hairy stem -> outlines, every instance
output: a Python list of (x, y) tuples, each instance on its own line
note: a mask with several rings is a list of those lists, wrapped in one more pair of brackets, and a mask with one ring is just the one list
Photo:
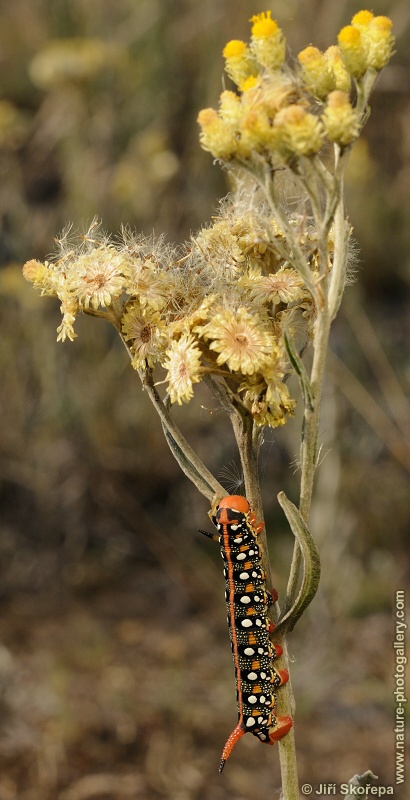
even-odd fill
[[(142, 384), (160, 418), (166, 439), (171, 451), (184, 473), (211, 503), (215, 495), (223, 496), (225, 492), (222, 486), (207, 468), (187, 441), (173, 419), (166, 405), (161, 399), (153, 382), (151, 371), (147, 368), (138, 370)], [(120, 337), (131, 359), (133, 357), (127, 343), (119, 330)]]
[[(255, 431), (255, 424), (250, 415), (242, 415), (238, 413), (231, 418), (240, 456), (244, 478), (246, 496), (259, 521), (263, 520), (262, 502), (258, 474), (258, 458), (260, 443), (260, 437)], [(284, 800), (299, 800), (298, 778), (294, 728), (278, 742)], [(275, 711), (276, 716), (294, 715), (295, 702), (290, 678), (288, 683), (284, 684), (279, 691)], [(264, 528), (259, 535), (258, 542), (261, 552), (261, 560), (265, 575), (266, 588), (269, 592), (272, 588), (271, 570), (267, 546), (266, 529)], [(285, 635), (274, 640), (282, 645), (283, 653), (277, 664), (278, 669), (289, 669), (289, 661)], [(277, 621), (280, 614), (279, 604), (275, 603), (272, 607), (273, 622)]]
[[(348, 251), (348, 227), (345, 217), (343, 194), (343, 174), (347, 159), (347, 154), (340, 159), (338, 151), (335, 155), (336, 169), (338, 173), (339, 199), (334, 215), (335, 236), (334, 241), (334, 263), (329, 282), (325, 275), (322, 287), (324, 302), (318, 309), (313, 346), (313, 361), (309, 383), (311, 394), (311, 402), (305, 405), (302, 433), (301, 454), (301, 481), (299, 509), (304, 520), (308, 523), (312, 498), (314, 477), (318, 458), (318, 440), (321, 398), (331, 323), (340, 305), (346, 278)], [(296, 540), (287, 589), (286, 610), (291, 607), (296, 597), (302, 560), (299, 546)], [(327, 236), (327, 230), (322, 233)]]
[(212, 501), (214, 494), (224, 495), (224, 489), (206, 467), (188, 443), (173, 419), (165, 405), (160, 398), (147, 371), (139, 370), (143, 386), (160, 417), (166, 437), (172, 453), (187, 476), (207, 499)]

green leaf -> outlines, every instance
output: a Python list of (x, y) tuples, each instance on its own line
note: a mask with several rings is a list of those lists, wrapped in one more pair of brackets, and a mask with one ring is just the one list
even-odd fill
[[(188, 458), (186, 454), (175, 440), (162, 419), (161, 422), (163, 430), (166, 440), (173, 455), (183, 472), (194, 484), (202, 494), (210, 500), (215, 496), (215, 488), (208, 482), (204, 476)], [(222, 494), (225, 493), (222, 486)]]
[(305, 367), (302, 360), (296, 350), (293, 343), (292, 339), (286, 329), (284, 332), (284, 340), (289, 359), (294, 370), (298, 377), (305, 405), (313, 412), (313, 399), (310, 381)]
[(320, 559), (316, 544), (299, 510), (286, 496), (284, 492), (279, 492), (278, 500), (288, 520), (290, 527), (298, 542), (301, 551), (303, 563), (303, 578), (298, 595), (291, 608), (286, 611), (276, 626), (275, 633), (293, 630), (297, 621), (312, 600), (317, 590), (320, 578)]

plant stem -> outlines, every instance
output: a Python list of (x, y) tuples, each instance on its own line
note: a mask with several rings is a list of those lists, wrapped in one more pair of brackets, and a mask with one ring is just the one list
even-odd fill
[[(161, 399), (155, 387), (152, 377), (151, 370), (147, 369), (138, 369), (143, 388), (147, 393), (154, 407), (160, 418), (165, 436), (172, 453), (186, 476), (190, 479), (202, 494), (211, 502), (215, 495), (224, 496), (225, 490), (204, 464), (187, 441), (173, 419), (166, 405)], [(117, 327), (118, 332), (131, 360), (132, 356), (127, 342)]]
[[(323, 303), (318, 304), (313, 347), (313, 359), (310, 377), (310, 391), (311, 403), (305, 403), (302, 433), (301, 454), (301, 478), (299, 510), (306, 523), (308, 522), (312, 498), (314, 478), (318, 459), (318, 441), (321, 399), (331, 322), (337, 312), (345, 282), (348, 248), (347, 224), (345, 219), (343, 200), (343, 171), (344, 163), (339, 165), (340, 193), (334, 214), (335, 226), (335, 244), (334, 269), (329, 286), (327, 277), (324, 271), (327, 261), (327, 246), (328, 226), (324, 226), (319, 247), (321, 253), (322, 283), (322, 291)], [(294, 736), (293, 729), (279, 744), (283, 794), (284, 800), (297, 800), (299, 797)], [(300, 547), (296, 540), (288, 584), (286, 606), (291, 607), (296, 597), (302, 560)], [(278, 693), (277, 712), (282, 714), (282, 707), (289, 708), (294, 698), (289, 684)], [(283, 647), (286, 654), (286, 640), (284, 635)]]
[[(314, 477), (317, 465), (318, 451), (317, 447), (320, 417), (321, 398), (331, 322), (337, 312), (345, 283), (348, 252), (347, 243), (347, 225), (344, 212), (343, 191), (343, 170), (347, 160), (337, 162), (337, 153), (336, 164), (339, 169), (340, 193), (334, 221), (335, 227), (334, 263), (329, 285), (325, 275), (322, 288), (324, 303), (318, 308), (313, 347), (313, 360), (310, 378), (310, 386), (312, 403), (305, 405), (302, 433), (301, 454), (301, 481), (299, 509), (305, 521), (308, 522), (312, 498)], [(301, 555), (298, 543), (296, 541), (288, 583), (286, 607), (290, 607), (295, 599), (301, 564)]]
[[(260, 485), (258, 478), (258, 458), (260, 443), (260, 437), (255, 434), (255, 424), (250, 415), (243, 415), (238, 413), (231, 417), (233, 428), (239, 451), (244, 478), (246, 496), (259, 522), (263, 520), (263, 515)], [(299, 800), (298, 778), (294, 728), (288, 734), (279, 741), (279, 754), (282, 783), (283, 800)], [(280, 716), (288, 714), (293, 716), (295, 704), (290, 678), (280, 689), (275, 707), (275, 715)], [(261, 552), (261, 560), (265, 575), (266, 588), (269, 592), (272, 588), (272, 581), (270, 563), (267, 546), (266, 529), (264, 528), (258, 536), (258, 542)], [(276, 642), (281, 644), (284, 652), (278, 661), (278, 669), (289, 669), (289, 661), (285, 635)], [(272, 607), (272, 615), (276, 622), (280, 613), (279, 604), (275, 603)]]
[[(293, 727), (278, 743), (279, 747), (279, 755), (282, 783), (282, 796), (283, 800), (299, 800), (299, 787), (297, 766), (295, 734)], [(278, 694), (278, 699), (275, 711), (279, 716), (286, 712), (294, 706), (294, 698), (290, 680), (283, 686)], [(285, 639), (282, 645), (284, 649), (282, 658), (284, 664), (288, 664), (288, 655)]]
[(320, 407), (324, 373), (330, 328), (330, 316), (327, 305), (319, 312), (316, 325), (313, 361), (310, 380), (313, 403), (312, 407), (306, 406), (303, 423), (303, 436), (301, 448), (301, 465), (302, 471), (299, 509), (306, 522), (308, 521), (312, 497), (314, 475), (316, 471), (318, 450), (317, 445), (320, 416)]
[[(327, 302), (324, 307), (319, 310), (315, 328), (314, 351), (310, 380), (312, 406), (305, 405), (302, 432), (301, 455), (301, 481), (299, 509), (304, 520), (308, 523), (312, 498), (314, 477), (317, 464), (318, 452), (317, 446), (320, 417), (320, 406), (331, 321)], [(287, 590), (287, 608), (291, 606), (296, 596), (301, 563), (301, 556), (299, 544), (295, 542), (294, 550)]]

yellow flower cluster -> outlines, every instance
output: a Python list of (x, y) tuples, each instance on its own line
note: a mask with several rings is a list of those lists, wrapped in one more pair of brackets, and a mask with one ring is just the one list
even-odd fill
[(360, 11), (352, 19), (351, 25), (345, 27), (339, 32), (338, 40), (343, 59), (349, 72), (356, 78), (361, 78), (368, 69), (379, 71), (387, 64), (393, 52), (394, 44), (394, 38), (391, 32), (392, 22), (387, 16), (375, 16), (369, 11)]
[[(276, 165), (278, 161), (293, 163), (295, 158), (313, 156), (319, 152), (326, 139), (343, 147), (351, 143), (359, 134), (360, 120), (349, 100), (352, 78), (358, 80), (369, 70), (380, 70), (388, 61), (393, 51), (394, 39), (391, 33), (391, 22), (387, 17), (375, 16), (370, 11), (361, 11), (353, 17), (351, 25), (344, 28), (339, 32), (338, 45), (330, 46), (323, 54), (317, 47), (309, 46), (298, 54), (298, 69), (292, 73), (289, 67), (284, 64), (286, 43), (282, 32), (269, 11), (252, 17), (250, 44), (236, 40), (228, 42), (223, 51), (226, 72), (237, 86), (238, 92), (226, 91), (221, 93), (219, 109), (207, 108), (199, 112), (200, 139), (203, 148), (222, 161), (249, 166), (262, 156)], [(323, 115), (318, 112), (317, 100), (327, 103)], [(341, 103), (341, 92), (346, 96), (346, 101)]]
[[(238, 88), (221, 92), (219, 109), (206, 108), (199, 113), (202, 146), (219, 159), (249, 168), (240, 170), (236, 194), (226, 201), (211, 226), (203, 229), (181, 250), (166, 246), (163, 240), (138, 236), (125, 229), (120, 240), (113, 242), (94, 221), (83, 236), (74, 236), (69, 228), (61, 235), (55, 259), (44, 263), (32, 260), (24, 264), (23, 275), (45, 294), (58, 297), (63, 318), (58, 330), (58, 340), (75, 339), (74, 324), (79, 311), (102, 317), (114, 324), (127, 347), (134, 369), (162, 372), (170, 402), (181, 404), (193, 398), (194, 385), (206, 377), (208, 385), (216, 380), (219, 392), (251, 415), (258, 425), (281, 426), (295, 406), (286, 382), (298, 362), (293, 343), (302, 350), (313, 330), (317, 304), (323, 299), (320, 291), (333, 267), (334, 246), (331, 215), (319, 241), (320, 191), (332, 191), (331, 171), (316, 156), (326, 141), (345, 149), (359, 136), (366, 100), (358, 111), (349, 96), (352, 77), (360, 97), (360, 80), (367, 70), (378, 70), (389, 60), (393, 46), (390, 20), (362, 10), (339, 35), (339, 46), (331, 46), (324, 54), (311, 45), (299, 54), (296, 72), (285, 66), (285, 40), (270, 11), (253, 16), (249, 44), (233, 39), (224, 49), (227, 72)], [(293, 193), (280, 211), (275, 189), (283, 174), (288, 177), (291, 170), (294, 183), (305, 179), (304, 188), (318, 179), (310, 194), (311, 210), (305, 202), (297, 212)]]
[(284, 379), (290, 369), (284, 346), (284, 329), (292, 326), (296, 315), (300, 322), (313, 314), (312, 300), (300, 276), (285, 260), (286, 239), (271, 216), (266, 218), (266, 209), (254, 197), (251, 208), (240, 198), (224, 205), (211, 227), (201, 230), (182, 255), (160, 241), (135, 236), (124, 230), (122, 241), (114, 243), (101, 233), (96, 222), (77, 243), (69, 231), (61, 237), (55, 260), (43, 263), (32, 260), (24, 264), (23, 275), (45, 294), (60, 298), (63, 320), (58, 329), (58, 340), (75, 339), (74, 325), (78, 312), (104, 317), (115, 324), (127, 345), (134, 369), (164, 369), (168, 396), (173, 404), (187, 402), (193, 397), (193, 388), (207, 373), (226, 384), (253, 416), (257, 424), (276, 426), (284, 423), (295, 407)]
[(317, 47), (309, 46), (298, 54), (298, 59), (301, 70), (301, 76), (308, 91), (314, 96), (321, 100), (325, 99), (331, 91), (338, 90), (346, 92), (350, 92), (351, 79), (350, 75), (344, 64), (340, 50), (337, 46), (331, 46), (323, 54)]

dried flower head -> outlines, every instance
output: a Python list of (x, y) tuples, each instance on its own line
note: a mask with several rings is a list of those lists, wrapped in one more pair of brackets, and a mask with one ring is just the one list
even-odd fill
[(130, 349), (132, 356), (132, 364), (135, 369), (143, 367), (147, 365), (153, 367), (159, 358), (161, 352), (160, 341), (160, 332), (162, 327), (160, 314), (156, 311), (148, 308), (142, 308), (139, 301), (135, 300), (127, 305), (121, 320), (122, 331), (126, 340), (131, 342)]
[(250, 272), (245, 281), (251, 292), (251, 296), (265, 304), (271, 303), (276, 304), (283, 303), (287, 304), (295, 302), (302, 299), (306, 296), (306, 290), (303, 279), (297, 271), (289, 267), (283, 266), (277, 272), (266, 275), (255, 274), (255, 272)]
[(128, 260), (125, 267), (126, 283), (125, 287), (128, 295), (137, 297), (142, 307), (146, 306), (156, 310), (161, 309), (165, 304), (167, 300), (167, 295), (166, 290), (163, 284), (161, 267), (153, 256), (142, 259), (138, 256)]
[(279, 350), (276, 350), (270, 364), (263, 373), (247, 377), (240, 386), (239, 391), (243, 393), (243, 397), (245, 404), (249, 409), (257, 425), (264, 426), (277, 427), (286, 423), (287, 417), (293, 414), (296, 403), (291, 397), (287, 385), (283, 383), (283, 368), (280, 362)]
[(250, 375), (260, 370), (266, 363), (270, 355), (275, 349), (275, 340), (262, 316), (253, 316), (245, 307), (241, 307), (235, 312), (228, 308), (222, 310), (213, 317), (207, 324), (196, 329), (200, 336), (206, 340), (212, 340), (209, 347), (218, 353), (217, 361), (218, 365), (226, 364), (231, 371)]
[(46, 261), (44, 264), (35, 259), (31, 259), (24, 264), (23, 269), (23, 275), (27, 281), (31, 282), (34, 286), (36, 288), (40, 289), (42, 295), (56, 295), (55, 274), (50, 264)]
[(120, 296), (124, 288), (124, 280), (123, 269), (124, 261), (122, 255), (116, 251), (112, 245), (100, 245), (88, 252), (78, 256), (70, 265), (70, 273), (69, 284), (72, 291), (77, 298), (80, 307), (85, 309), (92, 308), (107, 307)]
[(187, 402), (193, 397), (193, 383), (199, 382), (202, 376), (201, 359), (201, 352), (192, 334), (183, 334), (178, 341), (173, 341), (167, 351), (163, 365), (168, 371), (166, 378), (169, 383), (167, 390), (172, 403), (177, 402), (180, 406), (184, 401)]
[(75, 333), (73, 327), (78, 309), (77, 299), (68, 293), (63, 296), (60, 309), (63, 316), (61, 324), (57, 328), (57, 341), (61, 341), (63, 342), (68, 338), (72, 342), (77, 335)]

